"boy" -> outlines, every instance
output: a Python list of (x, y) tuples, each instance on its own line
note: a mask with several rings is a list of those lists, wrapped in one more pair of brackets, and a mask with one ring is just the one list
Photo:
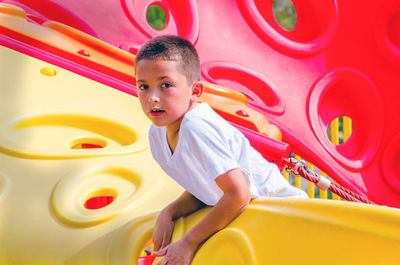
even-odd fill
[[(240, 132), (219, 116), (205, 103), (197, 103), (204, 89), (200, 79), (200, 65), (198, 56), (194, 48), (187, 40), (174, 36), (161, 36), (147, 42), (139, 51), (135, 60), (135, 67), (138, 95), (143, 111), (153, 124), (149, 131), (149, 138), (152, 155), (168, 175), (184, 187), (186, 191), (176, 200), (161, 211), (156, 223), (153, 235), (155, 255), (165, 256), (158, 265), (189, 265), (199, 245), (216, 232), (224, 228), (244, 210), (252, 198), (264, 196), (297, 197), (308, 197), (304, 192), (291, 186), (281, 175), (276, 165), (269, 163), (254, 149), (250, 146), (248, 141)], [(195, 226), (180, 240), (172, 244), (170, 242), (173, 231), (173, 222), (178, 218), (198, 210), (206, 205), (214, 206), (207, 216)]]

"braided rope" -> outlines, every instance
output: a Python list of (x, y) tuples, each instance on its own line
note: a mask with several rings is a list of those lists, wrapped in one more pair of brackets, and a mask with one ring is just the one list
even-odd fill
[[(331, 184), (328, 188), (330, 191), (338, 195), (344, 199), (349, 201), (366, 203), (367, 204), (375, 204), (375, 203), (360, 195), (340, 185), (335, 183), (331, 183)], [(304, 166), (299, 166), (301, 167), (297, 167), (297, 172), (298, 170), (299, 175), (311, 182), (315, 183), (315, 184), (319, 182), (321, 176), (314, 172), (311, 174), (307, 172), (307, 168)], [(286, 160), (289, 166), (293, 167), (295, 165), (291, 162), (288, 163)]]

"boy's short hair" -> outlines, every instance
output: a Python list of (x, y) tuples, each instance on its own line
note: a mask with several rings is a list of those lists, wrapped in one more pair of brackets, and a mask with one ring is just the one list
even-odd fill
[(135, 71), (138, 64), (140, 60), (147, 59), (157, 59), (174, 61), (178, 62), (177, 66), (179, 71), (185, 75), (189, 84), (195, 81), (200, 81), (201, 75), (200, 64), (199, 57), (195, 49), (192, 44), (188, 41), (180, 37), (171, 35), (163, 35), (155, 38), (149, 41), (142, 46), (138, 52), (135, 58)]

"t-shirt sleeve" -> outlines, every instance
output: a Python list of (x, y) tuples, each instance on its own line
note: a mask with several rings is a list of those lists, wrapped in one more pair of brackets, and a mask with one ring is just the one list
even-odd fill
[(231, 149), (229, 143), (224, 134), (213, 125), (202, 120), (194, 120), (185, 125), (183, 130), (180, 134), (180, 142), (182, 139), (182, 152), (196, 164), (202, 168), (203, 168), (209, 178), (214, 180), (219, 176), (231, 170), (240, 167), (235, 159)]

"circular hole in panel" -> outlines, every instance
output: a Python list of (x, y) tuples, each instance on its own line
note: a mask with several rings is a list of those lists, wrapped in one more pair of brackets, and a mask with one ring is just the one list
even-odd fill
[[(338, 69), (325, 75), (315, 84), (310, 93), (308, 100), (308, 117), (316, 137), (332, 157), (345, 167), (353, 171), (357, 171), (366, 166), (371, 162), (377, 151), (383, 131), (383, 104), (377, 89), (368, 77), (356, 70), (352, 69)], [(353, 125), (351, 137), (345, 142), (339, 145), (335, 145), (329, 140), (327, 132), (330, 124), (334, 119), (341, 116), (347, 116), (351, 118)]]
[[(335, 1), (297, 1), (294, 7), (292, 0), (282, 0), (278, 1), (264, 0), (254, 0), (256, 8), (266, 22), (275, 30), (284, 36), (293, 41), (306, 43), (309, 42), (316, 42), (323, 41), (331, 32), (336, 26), (337, 8)], [(281, 2), (279, 6), (284, 10), (287, 9), (289, 13), (293, 13), (292, 17), (286, 16), (290, 21), (296, 19), (296, 26), (290, 25), (294, 22), (289, 22), (287, 27), (293, 27), (293, 30), (288, 30), (282, 25), (278, 21), (275, 14), (274, 3), (276, 1)], [(269, 2), (269, 6), (265, 5)], [(283, 13), (285, 11), (279, 11)]]
[(97, 138), (80, 138), (82, 139), (78, 139), (71, 142), (71, 149), (91, 149), (102, 148), (106, 147), (107, 143), (105, 140)]
[(389, 185), (393, 189), (398, 192), (400, 192), (400, 134), (396, 135), (387, 146), (383, 154), (381, 161), (381, 167), (383, 172), (383, 176), (385, 180)]
[[(289, 8), (293, 14), (292, 21), (296, 16), (296, 22), (295, 26), (291, 25), (286, 28), (281, 25), (275, 14), (274, 0), (237, 0), (240, 9), (252, 30), (274, 48), (292, 56), (313, 54), (319, 51), (329, 43), (334, 35), (337, 27), (338, 15), (338, 10), (336, 1), (331, 0), (327, 1), (296, 1), (284, 0), (290, 7), (294, 2), (294, 7)], [(297, 15), (293, 15), (295, 10)], [(282, 2), (278, 0), (276, 3)]]
[(54, 214), (62, 222), (72, 226), (82, 227), (95, 225), (108, 220), (116, 216), (127, 207), (131, 207), (145, 195), (141, 192), (142, 180), (136, 173), (129, 169), (123, 168), (105, 168), (103, 169), (94, 169), (72, 172), (68, 175), (62, 178), (54, 189), (51, 201)]
[[(152, 2), (140, 0), (121, 0), (122, 6), (126, 15), (133, 25), (144, 34), (147, 38), (153, 38), (157, 36), (169, 34), (170, 35), (178, 35), (190, 41), (193, 45), (197, 42), (199, 34), (199, 16), (196, 1), (177, 1), (173, 0), (155, 1)], [(155, 15), (155, 18), (151, 18), (151, 21), (159, 16), (161, 22), (159, 26), (154, 26), (149, 24), (150, 22), (147, 18), (150, 13), (148, 13), (149, 7), (150, 7), (160, 13)], [(165, 19), (162, 13), (164, 13), (166, 18)]]
[(91, 210), (100, 209), (105, 207), (110, 204), (114, 201), (114, 198), (111, 196), (96, 196), (88, 199), (85, 203), (85, 208)]
[(255, 73), (250, 69), (248, 69), (244, 66), (231, 63), (221, 62), (215, 61), (202, 64), (202, 76), (208, 81), (243, 93), (248, 99), (248, 104), (258, 107), (275, 114), (281, 114), (284, 110), (282, 103), (276, 94), (266, 81), (259, 78), (259, 74)]
[(151, 4), (148, 8), (146, 12), (146, 17), (147, 21), (152, 28), (157, 30), (161, 30), (165, 28), (167, 24), (167, 17), (168, 11), (164, 5), (163, 6), (161, 2), (156, 2), (158, 3)]
[(333, 144), (336, 145), (342, 144), (346, 142), (348, 140), (352, 133), (352, 120), (350, 117), (346, 116), (340, 116), (331, 121), (328, 127), (327, 131), (328, 137)]
[(113, 202), (117, 196), (117, 192), (115, 190), (109, 189), (101, 189), (91, 194), (86, 200), (84, 204), (85, 209), (94, 210), (104, 208)]
[(290, 0), (273, 0), (272, 5), (273, 14), (276, 21), (284, 30), (290, 31), (294, 29), (297, 23), (297, 14), (296, 9), (292, 1)]

